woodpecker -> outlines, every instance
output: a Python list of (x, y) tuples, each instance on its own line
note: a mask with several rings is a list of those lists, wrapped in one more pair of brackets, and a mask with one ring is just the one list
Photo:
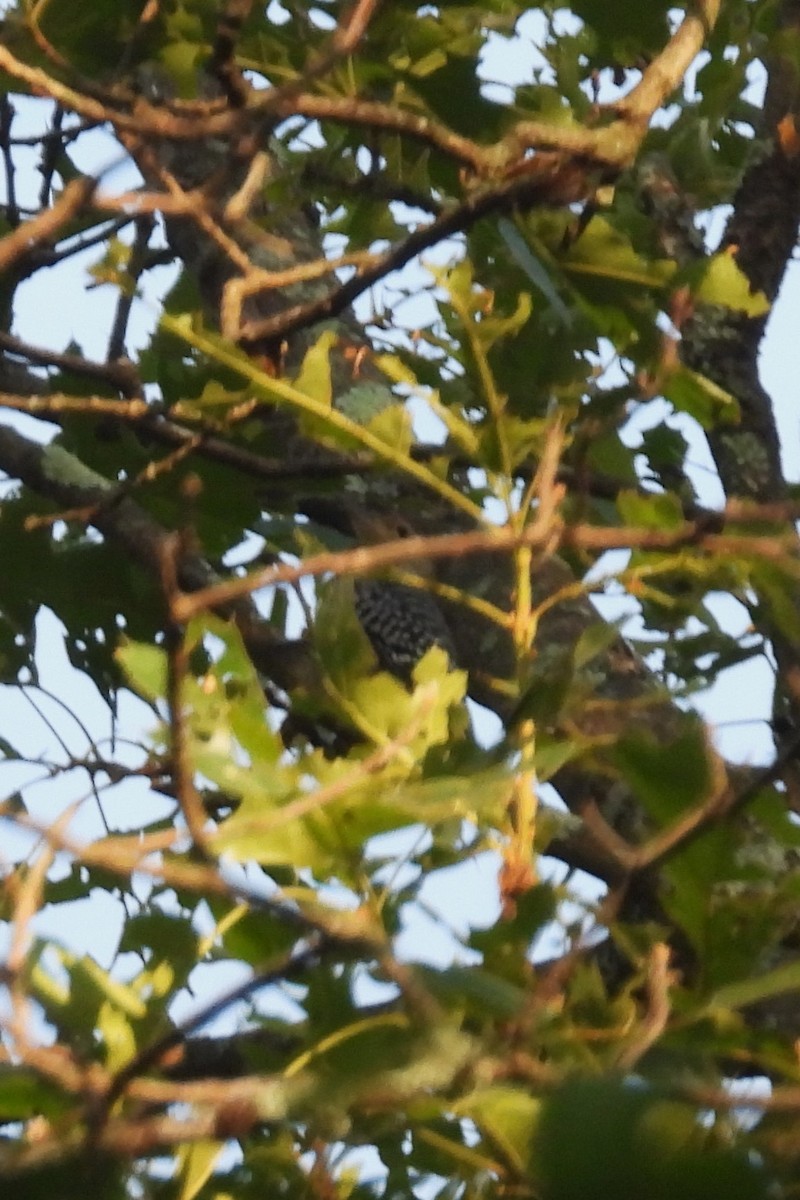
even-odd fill
[[(447, 653), (451, 667), (456, 664), (456, 653), (451, 633), (443, 614), (433, 595), (422, 588), (379, 577), (364, 577), (356, 580), (354, 589), (356, 614), (382, 668), (409, 684), (413, 668), (430, 648), (438, 645)], [(372, 544), (410, 536), (415, 532), (404, 518), (396, 515), (360, 514), (353, 522), (360, 539)], [(403, 565), (412, 573), (428, 579), (433, 574), (430, 562), (424, 559), (415, 559)]]
[(412, 669), (431, 647), (440, 646), (448, 655), (451, 666), (455, 664), (455, 651), (450, 631), (438, 606), (431, 595), (422, 589), (384, 579), (360, 579), (355, 583), (355, 605), (356, 613), (382, 668), (406, 682), (410, 682)]

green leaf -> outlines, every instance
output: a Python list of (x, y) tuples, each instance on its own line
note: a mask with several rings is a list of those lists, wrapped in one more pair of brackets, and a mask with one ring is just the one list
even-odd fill
[(702, 273), (699, 280), (693, 282), (693, 294), (696, 300), (706, 304), (719, 305), (753, 318), (766, 315), (770, 310), (770, 304), (763, 292), (753, 292), (746, 276), (737, 264), (732, 254), (725, 252), (714, 255), (703, 264)]
[(679, 530), (684, 524), (685, 520), (682, 506), (677, 497), (668, 493), (644, 495), (640, 492), (620, 491), (617, 497), (617, 507), (621, 517), (625, 524), (646, 529), (669, 531)]
[(712, 995), (708, 1001), (706, 1011), (713, 1013), (714, 1009), (740, 1009), (787, 993), (800, 991), (800, 963), (794, 962), (748, 979), (743, 979), (719, 988)]
[(795, 644), (800, 644), (800, 610), (797, 603), (797, 580), (794, 571), (781, 569), (781, 565), (764, 559), (758, 559), (747, 564), (747, 575), (758, 596), (758, 605), (781, 632)]
[(520, 1014), (525, 1003), (525, 991), (478, 967), (451, 966), (440, 970), (428, 967), (418, 968), (428, 988), (437, 998), (451, 1006), (465, 1007), (476, 1016), (504, 1019), (511, 1019)]
[[(483, 955), (485, 969), (517, 986), (527, 975), (528, 954), (533, 941), (557, 915), (558, 891), (549, 884), (536, 884), (525, 891), (517, 898), (516, 909), (513, 915), (485, 929), (472, 930), (468, 944)], [(549, 816), (551, 810), (544, 810), (543, 817)]]
[(347, 693), (351, 681), (362, 676), (378, 664), (371, 645), (356, 615), (353, 577), (338, 577), (317, 585), (317, 615), (313, 630), (314, 642), (324, 669), (338, 687)]
[[(383, 384), (372, 382), (355, 384), (345, 392), (337, 396), (337, 408), (350, 419), (360, 425), (367, 425), (387, 409), (397, 405), (397, 400), (389, 388)], [(384, 355), (381, 360), (384, 364), (390, 356)]]
[(30, 1068), (0, 1063), (0, 1112), (4, 1123), (16, 1120), (26, 1121), (37, 1116), (53, 1119), (68, 1109), (73, 1102), (56, 1088), (52, 1082)]
[(67, 0), (53, 0), (42, 8), (40, 23), (46, 37), (72, 64), (74, 69), (90, 75), (102, 74), (110, 62), (117, 62), (141, 14), (141, 0), (100, 0), (79, 11)]
[(712, 784), (712, 773), (705, 728), (697, 718), (687, 716), (682, 721), (679, 735), (663, 744), (639, 731), (625, 734), (611, 751), (611, 758), (639, 800), (657, 820), (666, 821), (708, 797)]
[(296, 931), (289, 925), (270, 918), (269, 914), (261, 910), (252, 910), (243, 905), (239, 905), (232, 909), (226, 904), (211, 900), (209, 905), (217, 921), (217, 930), (227, 956), (254, 966), (288, 950), (295, 941)]
[(150, 701), (154, 702), (164, 698), (167, 688), (168, 669), (166, 655), (163, 650), (155, 646), (123, 640), (115, 652), (115, 659), (122, 669), (131, 688)]
[(508, 455), (509, 465), (513, 468), (540, 454), (548, 434), (552, 428), (552, 422), (546, 419), (521, 419), (506, 411), (499, 415), (497, 419), (482, 426), (479, 444), (480, 459), (489, 468), (500, 472), (503, 465), (500, 450), (501, 443), (505, 446)]
[(177, 407), (177, 415), (181, 415), (185, 410), (194, 408), (200, 413), (206, 416), (216, 410), (223, 416), (228, 409), (248, 399), (248, 393), (245, 389), (233, 390), (226, 388), (219, 381), (211, 379), (206, 382), (201, 394), (196, 400), (182, 403)]
[(648, 259), (636, 252), (628, 238), (604, 217), (595, 216), (581, 236), (568, 251), (564, 258), (564, 268), (571, 274), (590, 276), (659, 289), (665, 288), (674, 276), (676, 268), (675, 263), (668, 259)]
[(181, 1147), (178, 1156), (178, 1175), (180, 1182), (180, 1189), (177, 1200), (194, 1200), (211, 1177), (225, 1149), (225, 1142), (204, 1140)]
[(71, 977), (73, 985), (83, 980), (108, 1001), (111, 1006), (125, 1016), (136, 1019), (145, 1016), (145, 1004), (135, 988), (115, 979), (93, 959), (87, 955), (76, 958), (64, 952), (64, 958), (71, 969)]
[(601, 0), (573, 0), (571, 10), (587, 24), (599, 39), (599, 54), (617, 63), (634, 65), (641, 57), (649, 58), (652, 53), (663, 48), (669, 34), (667, 15), (672, 6), (668, 0), (654, 0), (645, 7), (634, 0), (616, 0), (613, 8)]
[(261, 863), (271, 867), (283, 865), (311, 870), (321, 878), (328, 877), (332, 865), (328, 848), (320, 845), (319, 839), (308, 831), (307, 824), (300, 821), (278, 823), (266, 805), (270, 798), (268, 788), (263, 796), (259, 795), (257, 785), (254, 785), (235, 814), (225, 821), (210, 841), (215, 851), (237, 862)]
[(466, 1095), (454, 1105), (454, 1111), (457, 1115), (471, 1118), (488, 1137), (491, 1144), (502, 1149), (505, 1158), (522, 1174), (529, 1169), (531, 1152), (538, 1117), (541, 1110), (541, 1101), (532, 1097), (521, 1090), (510, 1087), (495, 1086), (476, 1090)]
[(585, 1200), (589, 1197), (615, 1197), (623, 1200), (675, 1200), (707, 1200), (724, 1194), (730, 1200), (767, 1200), (767, 1184), (759, 1161), (734, 1148), (715, 1146), (713, 1133), (702, 1125), (692, 1107), (665, 1100), (645, 1086), (612, 1079), (572, 1079), (545, 1100), (537, 1126), (533, 1176), (546, 1200)]
[(414, 441), (414, 434), (411, 416), (403, 404), (399, 403), (394, 403), (370, 419), (367, 424), (369, 431), (388, 446), (405, 454), (408, 453)]
[(503, 766), (462, 775), (451, 773), (418, 780), (412, 778), (385, 785), (382, 790), (385, 802), (400, 820), (401, 815), (408, 822), (423, 822), (431, 827), (439, 822), (456, 819), (471, 819), (477, 816), (482, 822), (501, 824), (513, 785), (513, 773)]
[(552, 738), (545, 734), (538, 734), (536, 741), (536, 748), (534, 758), (534, 763), (538, 780), (543, 783), (548, 781), (561, 769), (579, 756), (582, 750), (580, 742), (574, 739), (564, 738)]
[[(476, 128), (480, 128), (490, 143), (499, 134), (504, 108), (483, 97), (477, 85), (478, 59), (465, 53), (459, 53), (458, 44), (449, 39), (446, 43), (446, 57), (440, 68), (408, 77), (415, 93), (421, 97), (432, 112), (458, 132), (471, 137)], [(440, 24), (435, 36), (440, 38), (447, 33), (447, 23), (440, 25), (441, 18), (429, 15), (418, 18), (421, 24)], [(476, 21), (465, 35), (467, 44), (476, 42), (478, 29)], [(433, 66), (434, 60), (430, 53), (426, 57), (429, 66)]]
[[(583, 628), (575, 645), (573, 660), (575, 668), (579, 671), (603, 654), (620, 639), (620, 632), (614, 622), (596, 621)], [(623, 517), (626, 521), (630, 519), (622, 512)], [(634, 518), (630, 523), (641, 523)], [(617, 500), (619, 505), (621, 497), (621, 493)]]
[(189, 918), (166, 913), (156, 908), (134, 914), (126, 921), (120, 940), (119, 952), (134, 952), (151, 963), (166, 960), (172, 965), (177, 976), (185, 978), (196, 963), (198, 951), (198, 940)]
[(106, 1051), (104, 1064), (109, 1071), (113, 1073), (123, 1069), (135, 1056), (137, 1048), (136, 1040), (130, 1021), (119, 1007), (109, 1002), (101, 1005), (98, 1013), (96, 1027)]
[(499, 231), (516, 261), (544, 297), (562, 324), (568, 327), (572, 324), (572, 314), (559, 295), (543, 262), (537, 258), (519, 230), (508, 218), (501, 218), (498, 222)]
[(735, 397), (719, 386), (712, 380), (684, 366), (680, 366), (668, 374), (663, 386), (664, 395), (678, 411), (685, 412), (696, 419), (705, 429), (711, 428), (720, 421), (735, 422), (739, 416), (739, 406)]
[(332, 403), (332, 383), (330, 359), (331, 351), (337, 340), (337, 334), (329, 329), (324, 331), (304, 356), (302, 365), (294, 384), (298, 391), (310, 397), (318, 403), (328, 406)]
[(624, 443), (616, 430), (611, 430), (592, 440), (588, 448), (587, 461), (591, 468), (623, 483), (628, 486), (637, 486), (640, 482), (635, 463), (635, 457), (631, 448)]

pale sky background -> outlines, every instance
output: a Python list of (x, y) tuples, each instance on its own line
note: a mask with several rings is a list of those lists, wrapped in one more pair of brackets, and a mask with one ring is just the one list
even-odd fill
[[(83, 271), (100, 256), (97, 249), (56, 269), (42, 273), (19, 290), (14, 332), (34, 343), (62, 351), (74, 339), (89, 357), (104, 359), (117, 293), (107, 286), (84, 292)], [(770, 713), (770, 667), (760, 660), (728, 671), (711, 690), (693, 701), (714, 727), (723, 753), (738, 761), (765, 761), (771, 754), (771, 740), (765, 723)], [(800, 374), (800, 271), (795, 261), (790, 268), (762, 350), (762, 380), (773, 398), (788, 475), (793, 480), (800, 478), (799, 423), (795, 395)], [(458, 935), (493, 921), (497, 914), (496, 858), (486, 854), (456, 871), (440, 871), (425, 885), (424, 900), (434, 914), (444, 914)], [(39, 914), (37, 932), (67, 941), (78, 952), (89, 952), (106, 966), (113, 957), (122, 913), (113, 898), (98, 895)], [(76, 712), (98, 741), (110, 735), (108, 712), (85, 677), (71, 670), (62, 648), (57, 621), (47, 613), (41, 617), (39, 662), (43, 684)], [(0, 798), (25, 783), (25, 799), (33, 815), (46, 822), (67, 802), (89, 794), (84, 775), (30, 784), (45, 773), (29, 764), (0, 763)], [(52, 733), (15, 688), (0, 688), (0, 733), (27, 755), (64, 759)], [(520, 20), (520, 36), (511, 43), (496, 38), (485, 59), (485, 77), (492, 81), (529, 82), (537, 55), (534, 44), (541, 23), (535, 13)], [(173, 807), (150, 795), (145, 786), (134, 782), (112, 788), (104, 807), (114, 829), (134, 829)], [(400, 939), (400, 950), (411, 958), (444, 962), (460, 952), (435, 919), (417, 911)], [(58, 704), (39, 696), (34, 697), (74, 755), (85, 753), (85, 734)], [(115, 143), (99, 134), (79, 142), (78, 165), (93, 172), (119, 159)], [(710, 461), (702, 437), (694, 436), (695, 483), (706, 503), (719, 503), (720, 493), (709, 473)], [(31, 100), (18, 103), (15, 136), (41, 131), (49, 113), (47, 102)], [(136, 737), (154, 724), (151, 712), (129, 695), (122, 702), (121, 730), (132, 729)], [(138, 305), (130, 327), (132, 348), (144, 345), (158, 313), (156, 305), (147, 299)], [(101, 833), (95, 802), (83, 803), (71, 829), (77, 838), (92, 838)], [(196, 980), (198, 996), (210, 985), (228, 987), (232, 977), (227, 967), (200, 967)], [(735, 601), (720, 597), (715, 609), (732, 628), (746, 628), (747, 615)], [(120, 192), (137, 181), (132, 168), (119, 166), (105, 178), (105, 187)], [(35, 204), (38, 177), (18, 175), (19, 202)], [(5, 823), (1, 840), (6, 861), (15, 858), (23, 846)], [(630, 422), (629, 435), (635, 442), (642, 427), (660, 418), (653, 406)], [(26, 432), (42, 437), (42, 424), (0, 412), (0, 419), (15, 423)], [(398, 856), (420, 835), (418, 830), (387, 842)], [(146, 285), (149, 297), (164, 286), (172, 272), (162, 269)], [(401, 275), (405, 286), (422, 277), (413, 264)], [(599, 605), (606, 615), (617, 616), (620, 602), (611, 599)], [(407, 305), (402, 315), (409, 324), (421, 324), (425, 313), (409, 314)], [(197, 1001), (188, 999), (176, 1008), (176, 1015), (193, 1009)], [(677, 418), (684, 430), (692, 426), (688, 419)], [(33, 151), (28, 156), (31, 168), (36, 164)], [(500, 98), (502, 82), (494, 92)]]

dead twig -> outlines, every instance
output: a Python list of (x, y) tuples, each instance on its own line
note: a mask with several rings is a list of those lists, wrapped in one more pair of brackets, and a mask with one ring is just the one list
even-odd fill
[(165, 645), (167, 653), (167, 702), (169, 719), (172, 768), (177, 797), (191, 838), (202, 859), (208, 861), (209, 857), (205, 807), (195, 785), (194, 772), (189, 745), (190, 739), (184, 697), (185, 681), (189, 673), (188, 652), (183, 624), (175, 611), (181, 595), (178, 579), (181, 559), (185, 549), (185, 538), (176, 534), (166, 537), (162, 550), (161, 582), (167, 609), (167, 622), (165, 630)]
[(22, 259), (27, 258), (38, 245), (51, 239), (70, 221), (75, 218), (92, 197), (98, 182), (92, 177), (84, 176), (68, 183), (58, 200), (48, 209), (20, 225), (0, 240), (0, 272), (7, 272)]
[(647, 994), (647, 1009), (643, 1019), (626, 1045), (622, 1047), (616, 1058), (616, 1065), (622, 1071), (631, 1071), (644, 1055), (658, 1039), (666, 1028), (670, 1013), (669, 990), (672, 979), (669, 969), (670, 949), (666, 943), (658, 943), (652, 947), (648, 963), (646, 984)]
[[(253, 593), (259, 589), (330, 573), (355, 575), (421, 558), (454, 558), (484, 552), (508, 552), (524, 545), (549, 554), (561, 547), (598, 550), (619, 549), (663, 550), (691, 546), (710, 555), (747, 555), (791, 566), (800, 574), (795, 534), (771, 534), (767, 536), (706, 533), (705, 521), (683, 521), (671, 530), (657, 530), (632, 527), (601, 528), (583, 524), (559, 528), (557, 545), (553, 545), (553, 528), (551, 519), (541, 519), (538, 512), (533, 522), (519, 530), (505, 526), (399, 539), (341, 552), (325, 552), (312, 556), (296, 566), (271, 566), (245, 577), (224, 581), (182, 597), (178, 603), (178, 613), (184, 621), (202, 611)], [(773, 507), (768, 505), (766, 511), (772, 515)]]

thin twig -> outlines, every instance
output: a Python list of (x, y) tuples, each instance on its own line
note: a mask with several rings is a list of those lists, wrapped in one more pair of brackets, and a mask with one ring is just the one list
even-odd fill
[(623, 1071), (629, 1071), (634, 1067), (664, 1032), (670, 1015), (669, 989), (672, 975), (669, 970), (670, 948), (666, 943), (656, 943), (650, 953), (647, 970), (647, 1009), (644, 1018), (635, 1031), (630, 1041), (622, 1047), (616, 1057), (616, 1066)]
[(18, 227), (0, 240), (0, 272), (6, 272), (19, 260), (29, 256), (35, 247), (53, 237), (82, 210), (95, 192), (97, 181), (88, 175), (69, 182), (54, 205)]
[(195, 783), (189, 744), (190, 736), (184, 699), (184, 685), (189, 672), (188, 653), (183, 625), (176, 613), (176, 605), (181, 595), (178, 579), (184, 539), (177, 535), (170, 535), (165, 541), (162, 552), (162, 586), (166, 602), (168, 618), (165, 630), (165, 645), (167, 653), (167, 701), (169, 717), (172, 768), (178, 801), (195, 848), (203, 859), (208, 859), (207, 816)]
[[(8, 1028), (20, 1053), (30, 1046), (31, 1008), (24, 968), (28, 952), (33, 936), (31, 927), (34, 917), (41, 907), (47, 874), (54, 861), (55, 853), (52, 843), (47, 841), (36, 860), (16, 890), (10, 943), (6, 957), (6, 972), (10, 983), (11, 1017), (8, 1023)], [(76, 805), (72, 804), (53, 823), (54, 832), (58, 833), (68, 825), (74, 815)]]
[[(310, 557), (296, 566), (271, 566), (245, 577), (223, 581), (181, 597), (178, 606), (179, 618), (186, 620), (202, 611), (244, 596), (260, 589), (329, 573), (355, 575), (420, 558), (454, 558), (484, 552), (508, 552), (524, 545), (550, 552), (554, 551), (552, 521), (540, 519), (538, 515), (529, 525), (520, 530), (505, 526), (399, 539), (341, 552), (324, 552)], [(800, 572), (795, 535), (743, 535), (709, 534), (703, 521), (686, 521), (669, 530), (655, 530), (636, 527), (598, 528), (584, 524), (559, 529), (558, 546), (593, 550), (636, 549), (661, 550), (692, 546), (713, 556), (739, 554), (795, 565)]]
[(66, 113), (62, 105), (56, 104), (53, 111), (49, 130), (41, 140), (41, 184), (39, 194), (39, 205), (43, 209), (50, 204), (53, 184), (53, 179), (60, 158), (66, 151), (67, 139), (71, 140), (69, 132), (64, 133), (63, 124)]
[(130, 281), (129, 286), (121, 289), (109, 339), (106, 357), (108, 362), (115, 363), (125, 356), (125, 344), (127, 328), (139, 278), (147, 268), (148, 258), (148, 246), (154, 225), (153, 219), (141, 218), (135, 222), (136, 232), (127, 267), (127, 274)]
[[(51, 416), (55, 418), (69, 414), (76, 414), (100, 416), (116, 416), (120, 415), (122, 419), (137, 422), (150, 415), (152, 410), (146, 401), (137, 399), (122, 401), (95, 396), (82, 397), (56, 393), (46, 396), (23, 397), (18, 395), (0, 392), (0, 407), (22, 412), (32, 416)], [(189, 435), (186, 441), (191, 441), (194, 435)]]
[(6, 186), (6, 216), (9, 224), (13, 229), (20, 224), (20, 210), (17, 202), (15, 180), (15, 168), (13, 156), (11, 152), (11, 132), (15, 111), (7, 94), (0, 97), (0, 151), (3, 160)]
[(218, 80), (230, 105), (235, 108), (240, 108), (245, 105), (250, 88), (235, 60), (236, 40), (253, 7), (253, 0), (225, 0), (218, 18), (211, 58), (208, 65), (209, 74)]

